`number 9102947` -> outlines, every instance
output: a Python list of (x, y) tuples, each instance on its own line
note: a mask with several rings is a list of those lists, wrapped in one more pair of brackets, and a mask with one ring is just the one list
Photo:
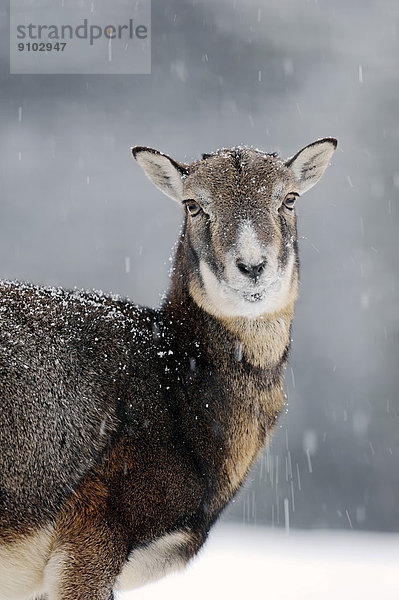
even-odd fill
[(58, 42), (54, 43), (48, 42), (28, 42), (24, 43), (20, 42), (22, 43), (18, 43), (18, 51), (30, 51), (47, 52), (54, 51), (58, 52), (60, 51), (64, 51), (67, 42)]

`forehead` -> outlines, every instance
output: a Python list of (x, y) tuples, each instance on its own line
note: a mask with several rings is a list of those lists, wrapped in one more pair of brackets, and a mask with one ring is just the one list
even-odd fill
[(191, 192), (204, 202), (211, 202), (216, 205), (228, 202), (242, 207), (247, 204), (252, 204), (261, 201), (271, 202), (284, 191), (287, 185), (293, 182), (291, 173), (280, 157), (247, 148), (233, 148), (221, 150), (211, 155), (207, 155), (203, 160), (190, 164), (189, 173), (184, 184), (185, 196)]

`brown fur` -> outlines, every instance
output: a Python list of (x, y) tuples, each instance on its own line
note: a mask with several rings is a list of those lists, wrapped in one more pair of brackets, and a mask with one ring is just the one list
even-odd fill
[[(267, 439), (284, 404), (283, 375), (289, 352), (291, 324), (298, 287), (298, 266), (295, 212), (284, 205), (285, 195), (317, 181), (325, 167), (335, 142), (322, 139), (287, 164), (277, 157), (246, 149), (223, 150), (187, 167), (151, 149), (137, 148), (133, 151), (149, 175), (164, 192), (181, 201), (191, 199), (202, 208), (194, 217), (187, 215), (178, 245), (170, 291), (160, 311), (139, 307), (115, 297), (42, 288), (11, 282), (0, 283), (0, 395), (0, 425), (4, 434), (0, 442), (0, 570), (4, 566), (8, 597), (12, 598), (12, 557), (26, 555), (29, 539), (41, 545), (23, 587), (46, 594), (49, 600), (110, 600), (120, 580), (139, 585), (184, 565), (200, 548), (221, 511), (234, 496)], [(251, 279), (238, 268), (242, 261), (261, 261), (265, 271)], [(256, 314), (257, 307), (268, 303), (274, 290), (270, 281), (278, 283), (274, 308)], [(209, 299), (222, 283), (227, 291), (219, 305)], [(235, 299), (242, 314), (230, 315)], [(241, 225), (248, 227), (247, 238), (242, 238)], [(246, 248), (241, 239), (248, 239), (252, 249)], [(15, 591), (20, 585), (15, 574)]]

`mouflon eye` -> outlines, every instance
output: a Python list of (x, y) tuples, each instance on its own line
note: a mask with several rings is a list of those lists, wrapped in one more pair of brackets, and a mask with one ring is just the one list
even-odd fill
[(284, 206), (289, 209), (292, 210), (294, 207), (298, 194), (292, 193), (288, 193), (290, 194), (287, 194), (283, 201)]
[(187, 200), (184, 202), (188, 213), (192, 216), (194, 216), (198, 215), (201, 211), (202, 210), (198, 203), (196, 201), (189, 199), (191, 200)]

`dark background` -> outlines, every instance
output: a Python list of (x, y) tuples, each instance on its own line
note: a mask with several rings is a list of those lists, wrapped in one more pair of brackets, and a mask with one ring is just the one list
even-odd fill
[(284, 499), (288, 499), (290, 526), (392, 530), (399, 531), (399, 462), (398, 259), (399, 121), (398, 116), (399, 6), (396, 0), (257, 0), (239, 1), (152, 0), (152, 75), (76, 76), (8, 75), (8, 4), (1, 0), (0, 153), (1, 194), (0, 211), (0, 277), (68, 287), (99, 288), (131, 297), (138, 302), (156, 306), (168, 284), (169, 257), (181, 222), (180, 208), (151, 186), (131, 157), (129, 147), (136, 144), (156, 147), (183, 161), (223, 146), (246, 144), (289, 156), (314, 139), (331, 135), (339, 138), (339, 147), (322, 181), (298, 203), (301, 262), (301, 286), (293, 333), (293, 349), (286, 377), (288, 412), (281, 417), (272, 444), (252, 472), (242, 493), (226, 514), (226, 518), (284, 526)]

